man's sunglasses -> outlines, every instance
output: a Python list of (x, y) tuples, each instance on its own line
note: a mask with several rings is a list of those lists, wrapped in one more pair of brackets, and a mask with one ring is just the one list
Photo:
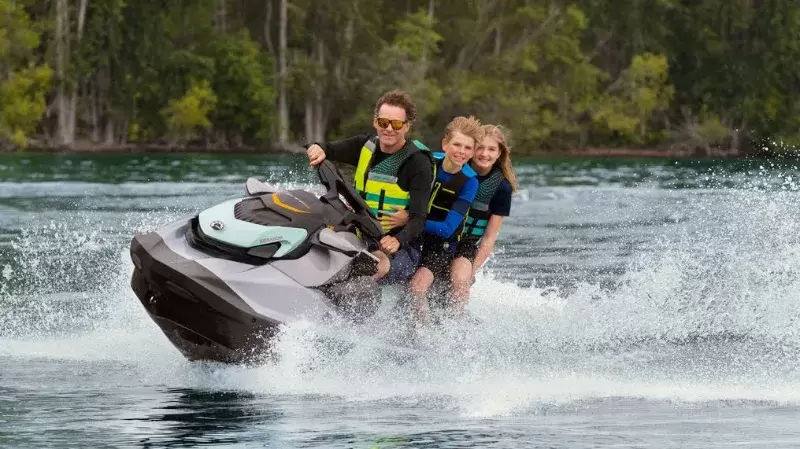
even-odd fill
[(381, 129), (385, 129), (390, 123), (393, 130), (400, 130), (406, 123), (406, 121), (394, 119), (396, 120), (385, 118), (375, 118), (376, 122)]

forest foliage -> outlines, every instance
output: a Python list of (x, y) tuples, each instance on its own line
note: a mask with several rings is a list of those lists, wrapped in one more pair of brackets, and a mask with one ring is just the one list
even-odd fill
[(305, 142), (333, 139), (369, 129), (374, 100), (384, 91), (398, 87), (410, 92), (420, 108), (413, 132), (425, 141), (436, 143), (445, 124), (456, 114), (474, 114), (487, 123), (501, 123), (513, 131), (515, 147), (523, 153), (586, 147), (675, 148), (701, 152), (794, 149), (800, 141), (800, 7), (794, 0), (709, 0), (698, 2), (679, 0), (368, 0), (46, 0), (0, 0), (0, 148), (148, 145), (199, 146), (222, 150), (242, 148), (289, 148)]

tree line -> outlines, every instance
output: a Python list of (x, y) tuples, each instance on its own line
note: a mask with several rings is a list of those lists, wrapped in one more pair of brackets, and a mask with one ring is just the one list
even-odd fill
[(134, 0), (0, 0), (0, 148), (142, 145), (192, 145), (218, 149), (287, 148), (305, 142), (338, 138), (369, 129), (373, 102), (383, 91), (398, 87), (410, 92), (421, 109), (413, 133), (434, 145), (444, 125), (455, 115), (474, 114), (487, 123), (501, 123), (512, 130), (516, 150), (522, 153), (585, 147), (669, 147), (709, 153), (715, 149), (784, 151), (800, 145), (800, 15), (800, 4), (791, 0), (393, 0)]

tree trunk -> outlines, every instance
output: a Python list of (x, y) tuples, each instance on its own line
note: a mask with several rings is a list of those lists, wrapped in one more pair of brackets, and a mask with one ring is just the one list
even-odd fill
[(112, 117), (108, 116), (105, 125), (105, 129), (104, 144), (108, 146), (112, 146), (115, 142), (115, 138), (114, 121)]
[(323, 141), (326, 139), (326, 135), (328, 119), (329, 115), (328, 111), (329, 107), (325, 105), (320, 96), (320, 98), (317, 104), (318, 106), (318, 116), (317, 121), (318, 125), (317, 132), (317, 138), (319, 141)]
[(96, 143), (100, 141), (100, 128), (99, 119), (97, 91), (96, 86), (94, 88), (90, 88), (90, 116), (92, 127), (92, 131), (90, 139), (92, 143)]
[[(66, 132), (69, 137), (69, 145), (74, 142), (77, 118), (78, 86), (74, 86), (70, 94), (67, 105), (68, 109), (68, 113), (66, 125)], [(88, 0), (81, 0), (79, 6), (77, 22), (76, 43), (79, 45), (81, 41), (82, 37)]]
[[(95, 142), (99, 142), (108, 143), (109, 133), (107, 126), (107, 122), (111, 120), (111, 110), (109, 90), (110, 90), (111, 78), (109, 67), (106, 65), (99, 68), (95, 75), (94, 80), (93, 98), (94, 120), (93, 138)], [(111, 135), (114, 134), (112, 129)]]
[(314, 107), (311, 96), (307, 95), (305, 100), (304, 109), (304, 117), (305, 139), (309, 143), (317, 141), (314, 137), (315, 133), (314, 120)]
[[(435, 4), (435, 0), (429, 0), (428, 5), (428, 9), (427, 14), (430, 19), (434, 20)], [(421, 58), (421, 64), (423, 67), (427, 67), (428, 57), (427, 53), (427, 49), (424, 49)]]
[(214, 19), (216, 29), (223, 34), (226, 30), (226, 17), (227, 13), (226, 8), (226, 0), (217, 0), (217, 4), (215, 14), (215, 21)]
[(88, 5), (88, 0), (81, 0), (79, 7), (77, 27), (77, 39), (79, 43), (81, 39), (85, 21), (86, 10)]
[[(55, 58), (57, 91), (54, 102), (57, 113), (57, 128), (55, 133), (55, 143), (60, 146), (72, 146), (75, 140), (78, 94), (77, 86), (68, 84), (67, 75), (71, 58), (71, 44), (72, 38), (70, 28), (70, 3), (66, 0), (56, 0), (55, 39)], [(85, 22), (86, 11), (88, 4), (88, 0), (81, 0), (78, 6), (77, 17), (77, 29), (75, 39), (78, 44), (81, 40)]]
[(69, 132), (70, 128), (71, 117), (69, 104), (70, 102), (67, 96), (66, 76), (69, 54), (69, 6), (67, 0), (57, 0), (56, 5), (56, 25), (55, 29), (56, 51), (56, 63), (57, 91), (55, 100), (58, 118), (57, 119), (56, 144), (62, 146), (71, 146), (75, 136)]
[(273, 11), (273, 0), (265, 0), (266, 6), (266, 12), (264, 26), (264, 35), (265, 45), (269, 52), (273, 55), (275, 54), (275, 50), (274, 45), (272, 41), (272, 32), (271, 28)]
[(278, 134), (280, 146), (285, 146), (288, 140), (289, 120), (286, 78), (287, 76), (287, 0), (280, 0), (280, 16), (279, 39), (279, 132)]
[[(323, 94), (324, 86), (327, 81), (326, 79), (321, 79), (316, 85), (314, 91), (314, 141), (324, 141), (325, 137), (325, 115), (324, 96)], [(325, 49), (323, 40), (317, 36), (316, 40), (317, 46), (317, 61), (320, 67), (325, 67)]]
[(495, 57), (499, 57), (502, 45), (502, 36), (501, 34), (502, 28), (501, 26), (497, 26), (495, 30), (495, 39), (493, 52), (493, 56)]
[[(323, 140), (320, 136), (320, 130), (321, 102), (320, 98), (322, 89), (323, 77), (316, 77), (307, 91), (305, 97), (304, 114), (305, 135), (308, 142), (319, 142)], [(310, 58), (309, 59), (318, 63), (320, 67), (324, 67), (323, 44), (321, 40), (318, 36), (314, 36)]]
[[(741, 136), (746, 133), (747, 127), (748, 126), (747, 121), (743, 119), (739, 126), (733, 130), (733, 134), (731, 146), (732, 146), (733, 155), (739, 155), (741, 151), (742, 141)], [(729, 122), (733, 123), (733, 119)]]
[(324, 105), (322, 99), (321, 89), (317, 89), (314, 94), (312, 105), (312, 141), (320, 142), (325, 140), (325, 118)]
[(340, 91), (348, 80), (349, 72), (349, 58), (352, 54), (352, 50), (355, 32), (355, 26), (354, 21), (351, 17), (347, 22), (344, 28), (342, 48), (340, 55), (347, 55), (347, 57), (336, 58), (333, 70), (334, 78), (336, 82), (336, 88)]
[(128, 132), (130, 125), (130, 120), (131, 119), (127, 118), (121, 121), (116, 129), (114, 143), (123, 144), (127, 142)]

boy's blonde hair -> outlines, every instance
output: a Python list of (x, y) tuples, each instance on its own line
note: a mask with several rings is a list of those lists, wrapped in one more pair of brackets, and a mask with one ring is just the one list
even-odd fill
[(457, 116), (445, 128), (444, 140), (447, 141), (451, 140), (455, 132), (459, 132), (468, 137), (473, 138), (475, 147), (480, 144), (485, 134), (479, 120), (473, 116), (466, 117), (462, 116)]

